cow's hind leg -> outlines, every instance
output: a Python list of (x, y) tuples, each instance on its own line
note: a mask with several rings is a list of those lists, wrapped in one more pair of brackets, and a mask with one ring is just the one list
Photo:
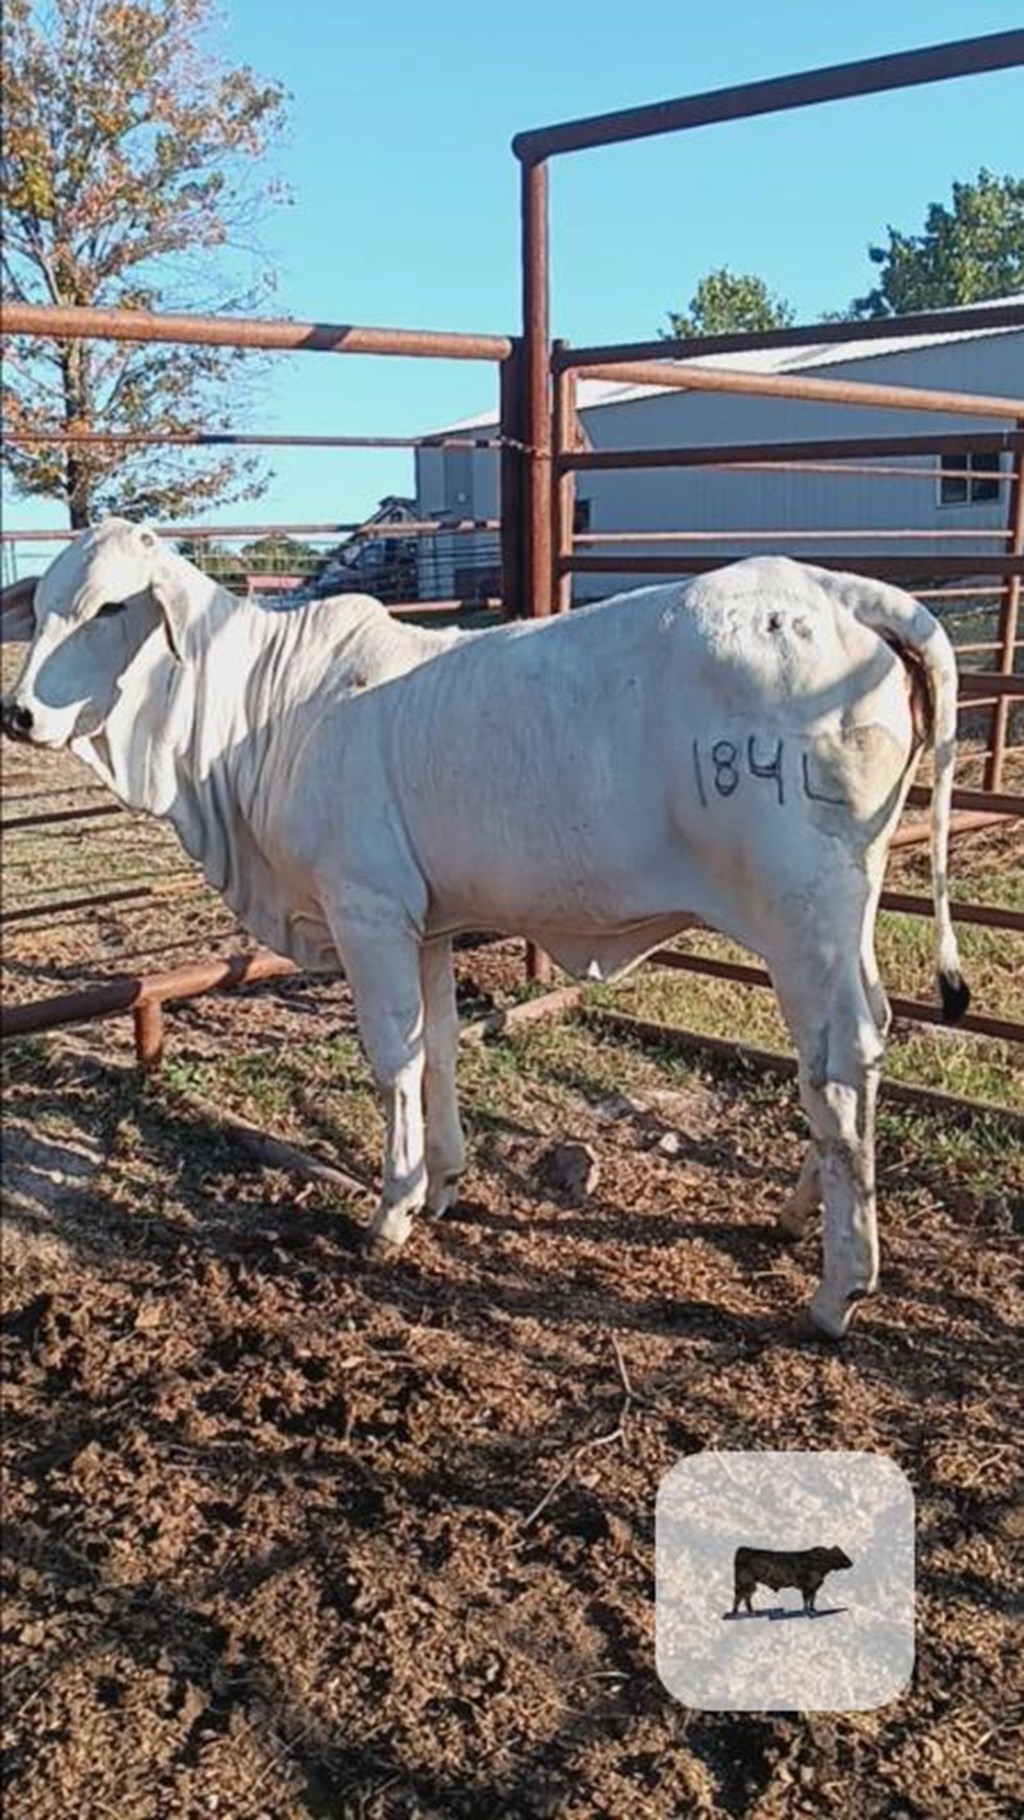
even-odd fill
[(427, 1176), (424, 1143), (423, 1088), (425, 1065), (424, 1013), (418, 941), (405, 925), (383, 918), (376, 920), (349, 912), (340, 914), (332, 930), (353, 997), (358, 1027), (382, 1101), (386, 1124), (381, 1198), (368, 1232), (368, 1247), (381, 1251), (403, 1245), (411, 1230), (412, 1216), (426, 1200)]
[(812, 1216), (821, 1208), (822, 1200), (820, 1168), (817, 1150), (813, 1140), (806, 1149), (798, 1181), (789, 1197), (779, 1209), (776, 1218), (781, 1232), (790, 1238), (798, 1240), (806, 1235)]
[(454, 1202), (466, 1156), (457, 1100), (456, 1067), (458, 1044), (458, 1019), (450, 940), (427, 943), (421, 951), (421, 975), (426, 1025), (425, 1092), (427, 1189), (426, 1204), (431, 1213), (442, 1216)]
[(875, 1290), (879, 1270), (874, 1170), (874, 1116), (883, 1046), (855, 951), (852, 962), (845, 958), (816, 972), (806, 962), (787, 979), (784, 970), (773, 969), (782, 1007), (799, 1051), (800, 1097), (810, 1124), (817, 1157), (824, 1211), (824, 1271), (810, 1306), (811, 1320), (827, 1336), (838, 1339), (846, 1332), (855, 1304)]
[[(891, 1008), (878, 969), (874, 943), (874, 925), (884, 874), (884, 853), (881, 860), (874, 862), (869, 874), (870, 888), (864, 911), (861, 934), (861, 978), (873, 1021), (883, 1045), (887, 1039), (892, 1019)], [(813, 1138), (805, 1153), (799, 1177), (790, 1196), (778, 1211), (777, 1222), (781, 1232), (787, 1237), (798, 1240), (806, 1236), (812, 1217), (822, 1208), (822, 1184), (817, 1145)]]

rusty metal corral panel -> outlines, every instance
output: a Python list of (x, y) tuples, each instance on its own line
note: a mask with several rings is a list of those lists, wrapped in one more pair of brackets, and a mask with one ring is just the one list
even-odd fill
[[(546, 384), (543, 398), (537, 381), (531, 401), (530, 433), (536, 467), (549, 463), (554, 552), (544, 543), (528, 552), (530, 611), (550, 612), (553, 597), (562, 605), (571, 574), (687, 574), (732, 560), (729, 556), (581, 556), (567, 523), (571, 497), (565, 482), (575, 473), (605, 469), (721, 466), (877, 455), (971, 454), (994, 440), (889, 437), (883, 451), (877, 438), (821, 439), (815, 444), (733, 442), (722, 448), (595, 451), (573, 448), (565, 426), (575, 406), (575, 390), (565, 382), (580, 371), (624, 385), (675, 387), (725, 394), (810, 400), (892, 410), (926, 410), (1014, 423), (1014, 430), (996, 431), (1001, 450), (1012, 449), (1015, 459), (1008, 527), (991, 533), (1009, 546), (1005, 554), (929, 555), (931, 579), (998, 577), (1004, 591), (999, 632), (996, 666), (965, 689), (974, 705), (992, 708), (984, 791), (959, 790), (954, 797), (961, 825), (1024, 809), (1024, 799), (1000, 790), (1009, 697), (1013, 693), (1024, 529), (1022, 522), (1022, 399), (787, 375), (756, 375), (696, 367), (665, 369), (663, 361), (760, 346), (782, 347), (843, 339), (869, 340), (895, 331), (893, 321), (857, 325), (851, 337), (845, 325), (795, 326), (760, 337), (730, 336), (573, 349), (549, 344), (546, 161), (572, 151), (1024, 64), (1024, 31), (1013, 31), (812, 71), (518, 133), (512, 147), (523, 168), (523, 330), (528, 368), (535, 379), (544, 355)], [(868, 557), (872, 569), (889, 577), (921, 580), (921, 558), (902, 552)], [(1024, 1041), (1024, 1026), (977, 1018), (972, 1028)], [(987, 317), (989, 328), (1024, 322), (1022, 305), (1009, 302)], [(919, 335), (941, 325), (933, 313), (921, 313), (902, 325), (903, 335)], [(944, 313), (943, 332), (974, 326), (981, 312)], [(821, 566), (850, 567), (857, 558), (815, 555)], [(983, 921), (1011, 928), (985, 907), (970, 906)], [(754, 979), (756, 971), (719, 966), (727, 977)], [(930, 1008), (901, 1003), (910, 1015), (931, 1016)]]

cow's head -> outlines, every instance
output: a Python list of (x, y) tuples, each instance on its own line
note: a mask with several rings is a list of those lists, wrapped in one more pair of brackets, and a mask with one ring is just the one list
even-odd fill
[(832, 1547), (826, 1551), (830, 1570), (848, 1569), (853, 1565), (851, 1560), (843, 1550), (837, 1547)]
[(180, 661), (187, 637), (190, 601), (185, 579), (190, 571), (163, 548), (152, 529), (110, 517), (69, 544), (34, 585), (21, 582), (5, 592), (0, 608), (0, 633), (4, 643), (29, 639), (30, 647), (18, 681), (3, 705), (3, 729), (10, 737), (47, 747), (60, 747), (98, 735), (124, 696), (144, 695), (154, 665), (171, 654)]

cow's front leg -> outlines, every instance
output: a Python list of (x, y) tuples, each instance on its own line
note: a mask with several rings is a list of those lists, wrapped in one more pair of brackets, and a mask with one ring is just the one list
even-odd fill
[(443, 940), (427, 943), (421, 951), (421, 974), (425, 1019), (425, 1080), (427, 1199), (428, 1211), (443, 1216), (456, 1199), (459, 1179), (464, 1168), (465, 1150), (457, 1100), (456, 1067), (458, 1044), (458, 1023), (451, 941)]
[(368, 1232), (368, 1249), (384, 1251), (401, 1246), (410, 1234), (413, 1215), (426, 1200), (427, 1174), (424, 1146), (423, 1087), (425, 1060), (424, 1017), (418, 942), (404, 924), (341, 916), (334, 937), (352, 991), (358, 1027), (382, 1101), (386, 1125), (381, 1198)]

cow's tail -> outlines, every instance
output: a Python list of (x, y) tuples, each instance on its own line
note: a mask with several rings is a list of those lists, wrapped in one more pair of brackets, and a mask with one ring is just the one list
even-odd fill
[(964, 1015), (970, 1002), (970, 991), (962, 975), (958, 946), (952, 923), (948, 885), (948, 853), (955, 753), (957, 705), (957, 671), (954, 650), (942, 625), (928, 609), (901, 588), (851, 575), (817, 570), (821, 583), (864, 623), (918, 660), (926, 678), (930, 699), (928, 739), (933, 752), (933, 782), (931, 812), (931, 847), (935, 920), (937, 982), (945, 1021), (954, 1023)]

